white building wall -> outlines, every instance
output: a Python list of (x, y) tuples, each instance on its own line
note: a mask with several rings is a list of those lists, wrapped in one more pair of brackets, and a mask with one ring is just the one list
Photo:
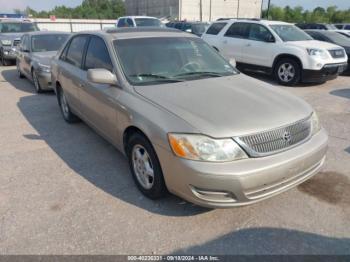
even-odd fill
[[(260, 18), (261, 12), (261, 6), (262, 0), (202, 0), (202, 21), (214, 21), (220, 18), (234, 18), (238, 17), (245, 18)], [(180, 0), (180, 20), (187, 20), (196, 21), (200, 20), (200, 0)]]

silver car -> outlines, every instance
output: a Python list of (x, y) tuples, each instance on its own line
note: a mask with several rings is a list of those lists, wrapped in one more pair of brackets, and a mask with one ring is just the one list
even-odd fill
[(51, 84), (51, 60), (56, 55), (58, 50), (59, 50), (69, 37), (68, 33), (44, 31), (36, 32), (28, 33), (23, 35), (18, 49), (17, 50), (17, 55), (16, 64), (18, 73), (20, 78), (26, 77), (33, 81), (37, 94), (43, 91), (52, 89)]
[(302, 100), (274, 87), (240, 73), (213, 49), (198, 37), (170, 29), (116, 29), (103, 32), (86, 32), (73, 35), (52, 62), (52, 80), (64, 120), (70, 123), (83, 120), (128, 157), (131, 172), (137, 186), (143, 194), (152, 199), (161, 198), (168, 191), (196, 204), (208, 207), (230, 207), (250, 204), (270, 197), (294, 187), (316, 174), (324, 163), (328, 138), (312, 108)]

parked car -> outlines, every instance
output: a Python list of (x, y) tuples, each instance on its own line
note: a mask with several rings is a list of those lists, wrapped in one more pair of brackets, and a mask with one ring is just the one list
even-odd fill
[(338, 28), (332, 24), (320, 23), (298, 23), (295, 25), (301, 29), (305, 30), (309, 29), (324, 30), (337, 30)]
[(179, 22), (171, 22), (166, 24), (166, 27), (173, 28), (200, 36), (204, 33), (209, 25), (208, 23), (202, 22), (193, 22), (181, 21)]
[(306, 102), (286, 92), (240, 73), (217, 52), (198, 37), (173, 29), (133, 29), (75, 33), (52, 61), (52, 79), (63, 117), (69, 123), (82, 119), (127, 156), (134, 180), (141, 192), (151, 199), (156, 199), (165, 195), (167, 190), (191, 202), (208, 207), (228, 207), (246, 205), (268, 198), (296, 186), (316, 174), (324, 162), (327, 146), (327, 134), (321, 127), (316, 114)]
[(349, 30), (350, 32), (350, 23), (344, 23), (340, 24), (334, 24), (334, 25), (337, 29), (344, 30)]
[[(348, 58), (343, 48), (333, 44), (313, 40), (309, 35), (292, 24), (277, 21), (255, 20), (230, 20), (224, 21), (214, 22), (203, 35), (202, 38), (227, 58), (236, 58), (238, 69), (247, 70), (251, 70), (268, 73), (275, 76), (279, 83), (292, 86), (300, 82), (323, 82), (335, 78), (346, 69)], [(344, 54), (342, 56), (334, 55), (340, 53)]]
[(27, 33), (22, 36), (20, 44), (17, 53), (16, 65), (20, 79), (25, 77), (33, 81), (37, 93), (47, 90), (52, 89), (51, 84), (51, 60), (67, 39), (69, 35), (68, 33), (44, 31), (36, 32)]
[(142, 16), (127, 16), (125, 17), (120, 17), (117, 22), (116, 25), (116, 27), (120, 28), (127, 27), (163, 27), (163, 26), (162, 22), (158, 19), (154, 17)]
[[(337, 45), (343, 47), (348, 57), (348, 65), (350, 62), (350, 40), (349, 38), (338, 33), (333, 31), (317, 30), (306, 30), (307, 33), (312, 37), (317, 40), (332, 43)], [(338, 55), (340, 56), (344, 55), (339, 51)], [(346, 71), (350, 71), (349, 65), (348, 66), (348, 70)]]
[(0, 19), (0, 59), (3, 66), (7, 66), (16, 61), (16, 54), (15, 47), (20, 43), (20, 39), (23, 34), (27, 32), (37, 31), (39, 30), (35, 23), (26, 20), (18, 19)]

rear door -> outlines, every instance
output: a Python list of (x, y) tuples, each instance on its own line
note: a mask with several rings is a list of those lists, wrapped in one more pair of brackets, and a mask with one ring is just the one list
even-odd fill
[(60, 58), (60, 65), (59, 80), (62, 87), (64, 91), (69, 104), (72, 109), (79, 114), (81, 114), (81, 109), (79, 97), (79, 90), (82, 85), (82, 80), (86, 78), (86, 72), (82, 68), (83, 57), (86, 47), (88, 39), (88, 35), (78, 35), (71, 39), (70, 43), (66, 47)]
[(246, 43), (248, 35), (249, 24), (247, 23), (239, 22), (235, 22), (229, 27), (221, 41), (222, 41), (220, 52), (228, 59), (234, 58), (238, 62), (242, 63), (246, 63), (245, 55), (242, 54), (243, 48), (243, 47)]
[(117, 99), (120, 89), (114, 86), (107, 84), (98, 84), (87, 81), (87, 70), (92, 69), (106, 69), (111, 72), (114, 72), (114, 68), (111, 60), (110, 53), (104, 40), (97, 36), (91, 36), (87, 49), (83, 69), (85, 71), (84, 78), (82, 80), (82, 84), (79, 89), (79, 96), (81, 103), (81, 111), (86, 121), (101, 133), (112, 141), (116, 141), (117, 129), (117, 111), (115, 108), (115, 99)]

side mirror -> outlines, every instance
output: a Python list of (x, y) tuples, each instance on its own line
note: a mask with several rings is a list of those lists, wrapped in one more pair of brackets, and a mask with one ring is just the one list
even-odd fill
[(106, 69), (89, 69), (87, 72), (87, 78), (89, 82), (100, 84), (105, 84), (116, 85), (118, 81), (115, 75)]
[(275, 39), (274, 36), (269, 34), (269, 35), (266, 36), (265, 41), (266, 42), (271, 43), (275, 43)]
[(230, 64), (234, 67), (236, 67), (236, 60), (233, 58), (232, 57), (229, 61)]
[(25, 53), (29, 53), (30, 51), (28, 49), (20, 48), (20, 51)]

